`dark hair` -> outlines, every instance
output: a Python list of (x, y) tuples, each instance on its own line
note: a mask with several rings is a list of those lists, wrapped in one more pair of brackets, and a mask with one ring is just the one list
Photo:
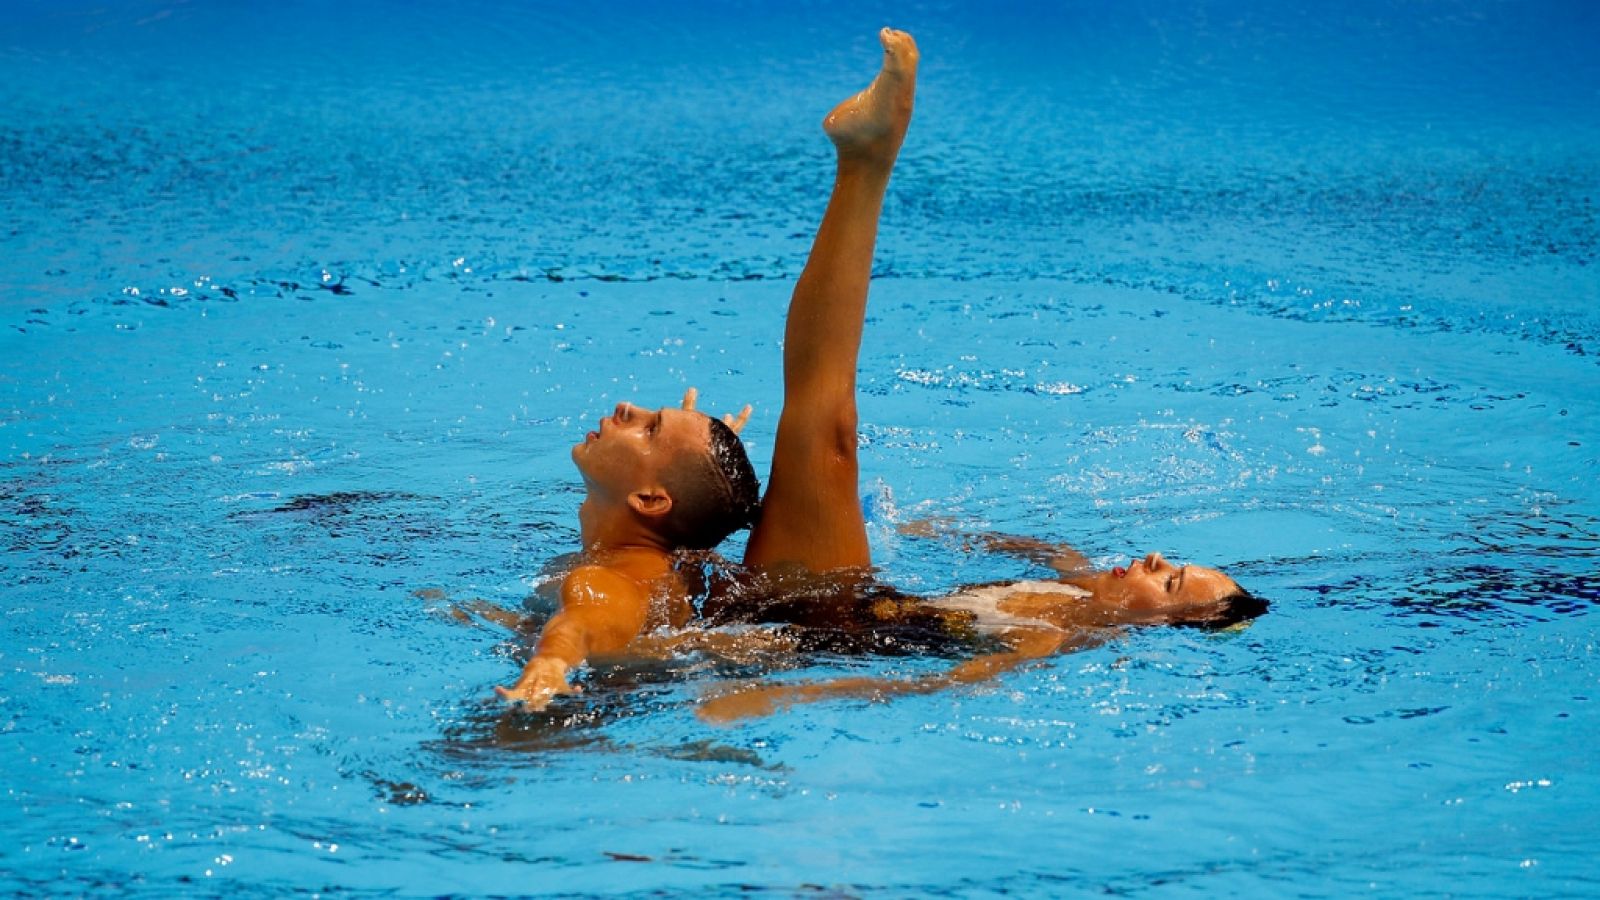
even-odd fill
[(751, 527), (760, 513), (760, 485), (742, 442), (724, 422), (709, 416), (709, 453), (683, 462), (667, 472), (666, 485), (674, 504), (661, 525), (663, 533), (682, 549), (711, 549), (736, 530)]
[(1215, 631), (1225, 630), (1247, 622), (1264, 614), (1271, 604), (1266, 600), (1255, 596), (1239, 587), (1236, 591), (1216, 601), (1216, 605), (1205, 612), (1171, 623), (1180, 626)]

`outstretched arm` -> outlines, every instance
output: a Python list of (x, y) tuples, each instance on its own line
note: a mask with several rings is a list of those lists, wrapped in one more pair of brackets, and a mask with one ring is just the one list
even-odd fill
[(830, 200), (789, 306), (784, 345), (784, 398), (761, 520), (751, 533), (745, 564), (759, 568), (792, 563), (813, 571), (867, 566), (870, 559), (857, 487), (856, 428), (856, 372), (879, 217), (892, 168), (911, 116), (918, 54), (910, 35), (885, 29), (879, 36), (885, 50), (883, 67), (870, 87), (833, 110), (822, 125), (837, 148), (837, 175)]
[(963, 550), (980, 549), (1012, 556), (1051, 568), (1063, 577), (1086, 574), (1093, 570), (1091, 563), (1082, 553), (1067, 545), (1053, 543), (1030, 537), (993, 532), (976, 532), (962, 530), (947, 519), (934, 517), (915, 520), (899, 525), (899, 532), (910, 536), (957, 541)]
[(567, 576), (562, 585), (561, 610), (546, 623), (532, 656), (516, 683), (510, 687), (496, 687), (496, 693), (505, 700), (522, 703), (535, 709), (543, 709), (555, 695), (574, 691), (567, 681), (567, 673), (590, 656), (623, 650), (643, 629), (649, 613), (647, 594), (634, 580), (603, 567), (582, 565)]
[(934, 693), (956, 686), (990, 680), (1027, 662), (1053, 654), (1090, 648), (1110, 639), (1112, 632), (1106, 629), (1071, 631), (1048, 628), (1019, 627), (1008, 630), (1003, 638), (1010, 647), (1007, 651), (982, 655), (958, 665), (947, 672), (915, 679), (845, 678), (822, 682), (751, 686), (710, 698), (702, 703), (696, 713), (700, 719), (716, 723), (730, 723), (740, 719), (768, 715), (794, 705), (838, 699), (860, 699), (880, 703), (897, 696)]

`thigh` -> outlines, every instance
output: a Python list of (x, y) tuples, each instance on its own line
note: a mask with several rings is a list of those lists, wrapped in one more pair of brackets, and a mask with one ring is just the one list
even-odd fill
[(753, 529), (744, 562), (757, 570), (794, 565), (814, 572), (870, 566), (870, 556), (857, 482), (858, 469), (853, 448), (797, 447), (797, 441), (783, 442), (782, 428), (759, 521)]

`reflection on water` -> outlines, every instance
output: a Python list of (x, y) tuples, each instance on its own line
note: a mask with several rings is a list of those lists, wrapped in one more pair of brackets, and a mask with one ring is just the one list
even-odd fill
[(1452, 620), (1507, 623), (1547, 621), (1550, 616), (1573, 615), (1586, 617), (1600, 600), (1600, 576), (1529, 567), (1459, 563), (1445, 560), (1416, 568), (1415, 574), (1375, 586), (1369, 579), (1354, 579), (1336, 584), (1309, 586), (1327, 599), (1322, 602), (1336, 605), (1377, 608), (1398, 619), (1421, 618), (1416, 627), (1447, 627)]
[[(1518, 624), (1547, 621), (1554, 616), (1588, 616), (1600, 599), (1600, 577), (1594, 572), (1600, 556), (1600, 520), (1568, 509), (1562, 514), (1493, 513), (1470, 518), (1471, 532), (1452, 535), (1456, 546), (1435, 554), (1381, 555), (1356, 561), (1391, 572), (1386, 578), (1353, 577), (1340, 582), (1308, 585), (1328, 605), (1375, 609), (1397, 620), (1415, 620), (1416, 627), (1445, 627), (1472, 622)], [(1301, 565), (1312, 566), (1315, 560), (1299, 560)]]

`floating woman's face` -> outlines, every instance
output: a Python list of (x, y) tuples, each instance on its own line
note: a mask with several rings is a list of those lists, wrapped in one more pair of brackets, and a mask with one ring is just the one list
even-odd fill
[(1098, 599), (1116, 603), (1129, 609), (1148, 610), (1176, 610), (1200, 607), (1215, 603), (1239, 591), (1238, 584), (1218, 570), (1192, 565), (1178, 567), (1167, 561), (1157, 552), (1093, 577), (1091, 587)]

